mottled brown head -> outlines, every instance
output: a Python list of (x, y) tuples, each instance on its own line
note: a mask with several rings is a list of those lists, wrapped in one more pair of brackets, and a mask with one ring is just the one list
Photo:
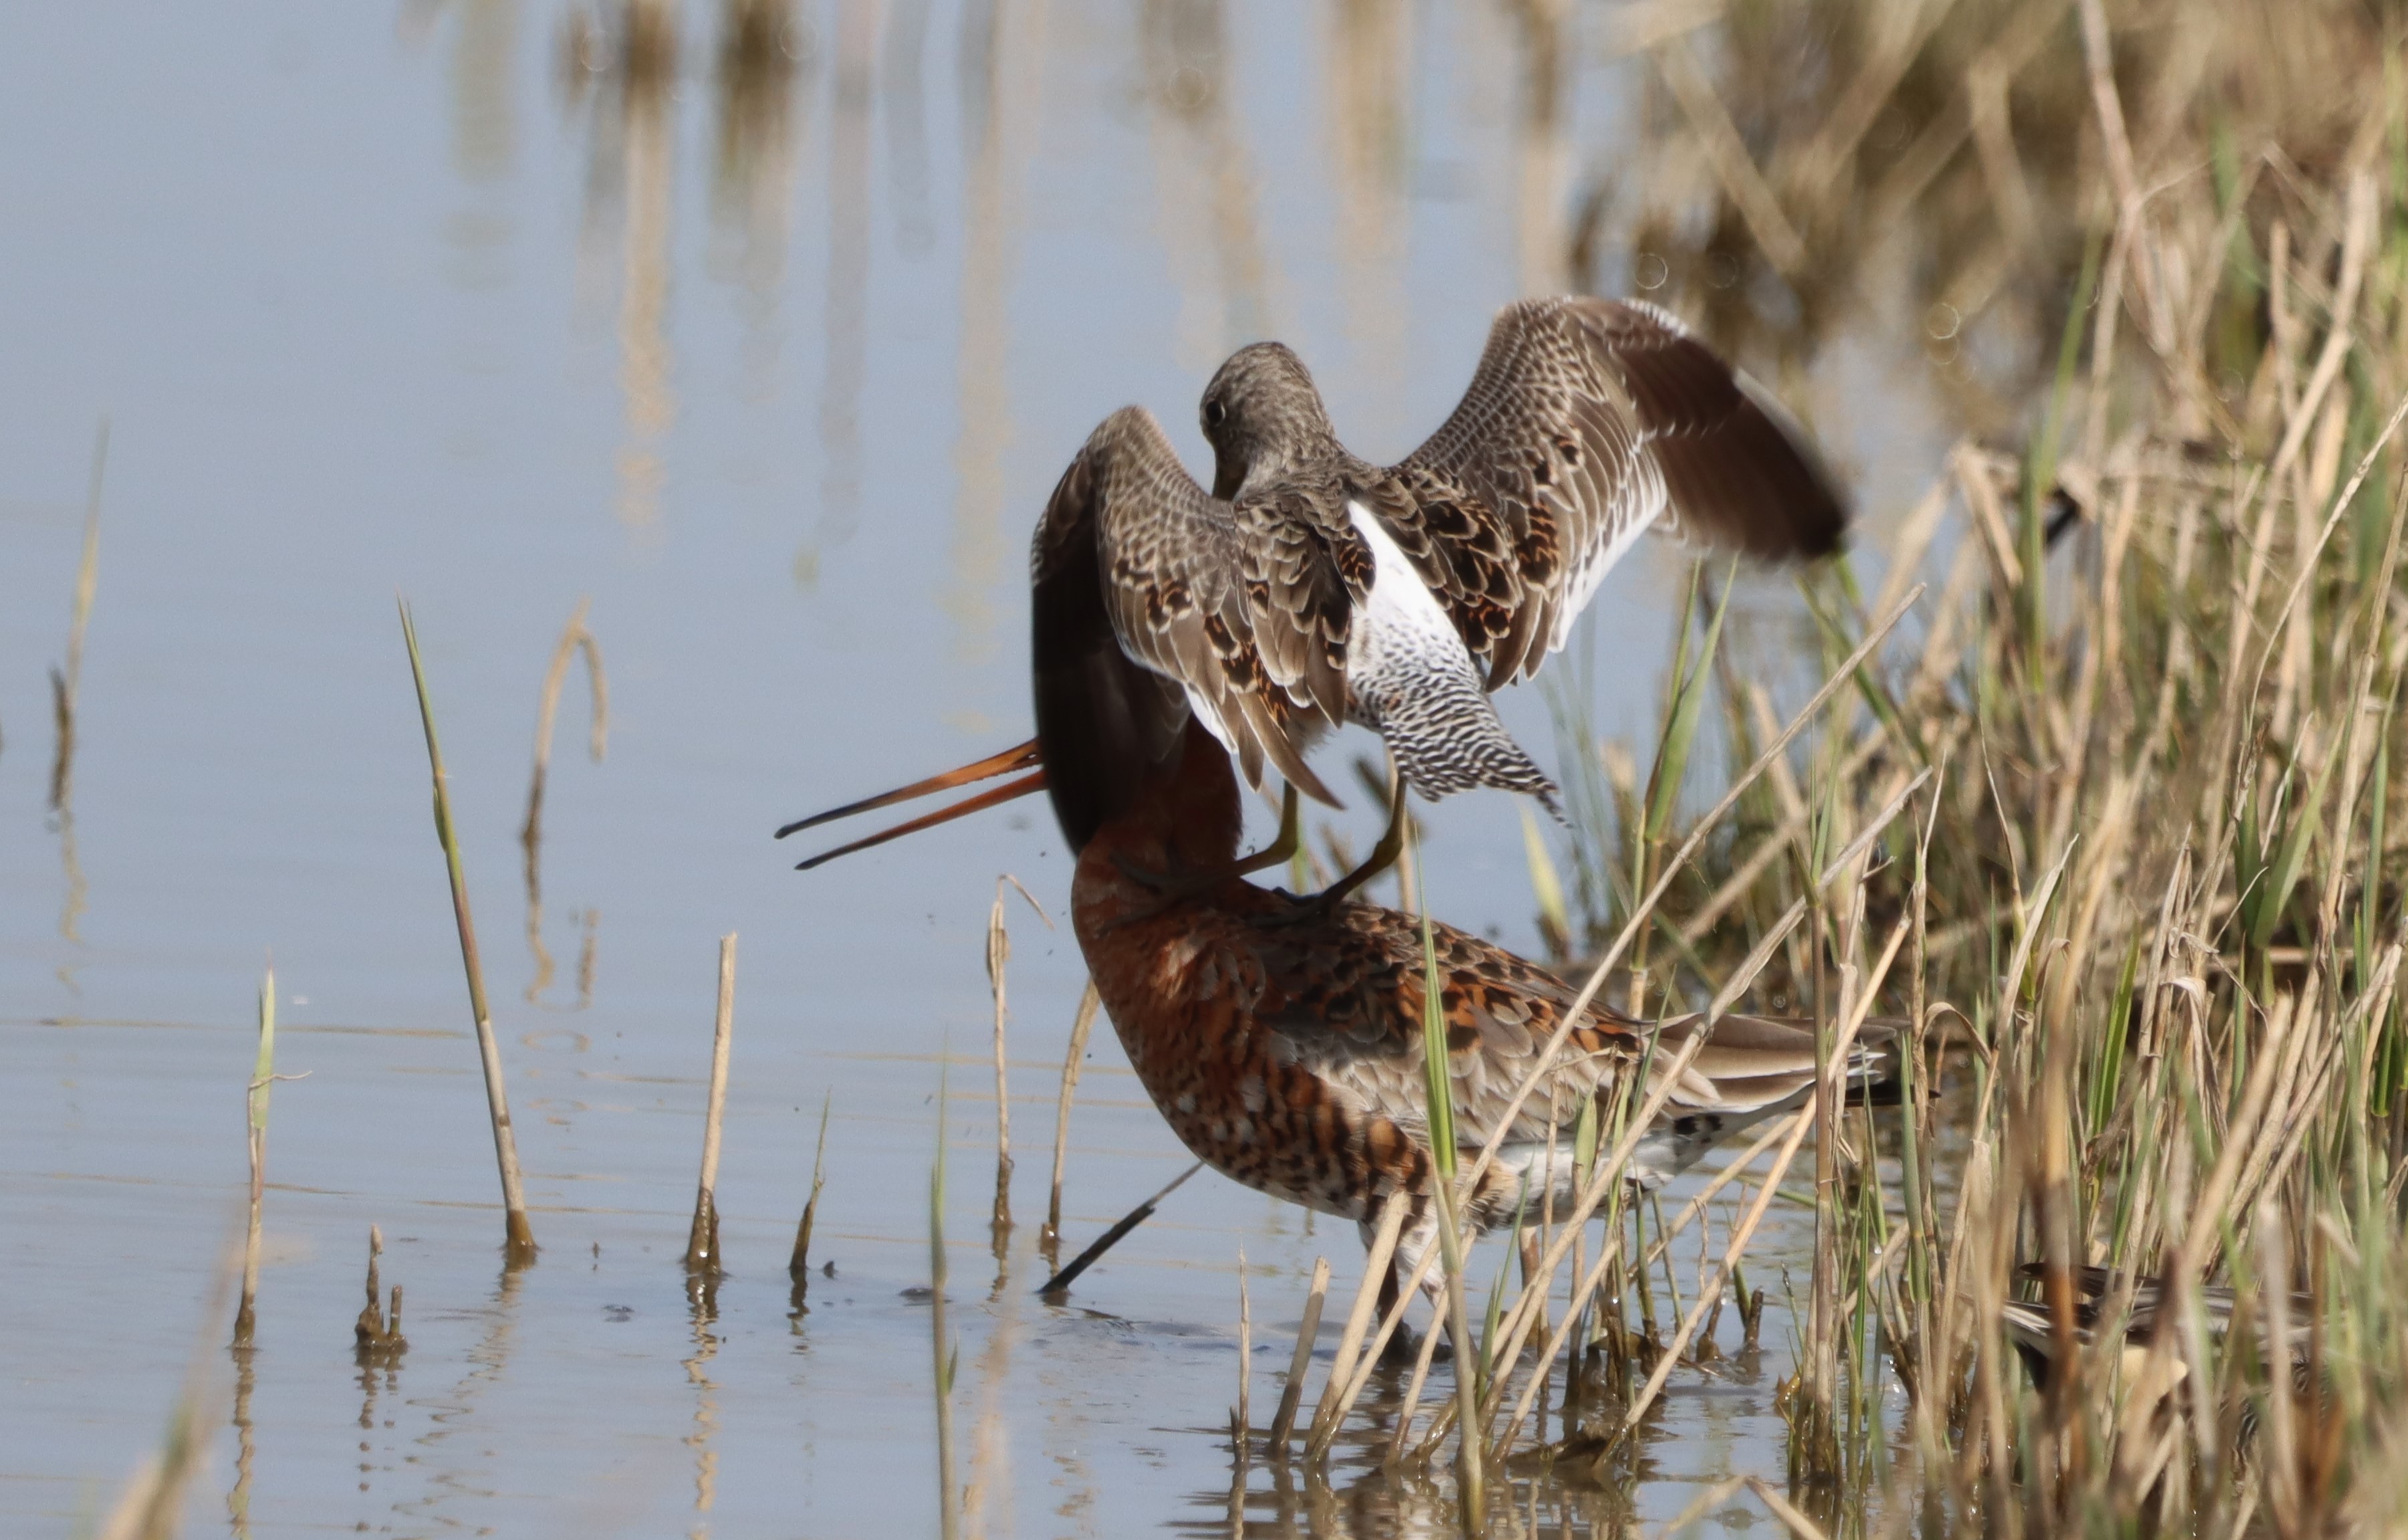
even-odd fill
[(1214, 497), (1232, 498), (1243, 488), (1265, 484), (1321, 456), (1340, 451), (1335, 434), (1309, 370), (1290, 349), (1274, 341), (1242, 347), (1224, 363), (1206, 388), (1201, 406), (1202, 428), (1215, 453)]

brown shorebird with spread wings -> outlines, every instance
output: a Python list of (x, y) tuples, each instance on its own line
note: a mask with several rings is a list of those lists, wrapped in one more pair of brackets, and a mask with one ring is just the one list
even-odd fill
[[(1499, 313), (1466, 396), (1436, 434), (1398, 465), (1375, 468), (1343, 447), (1303, 363), (1278, 342), (1249, 345), (1225, 362), (1205, 391), (1200, 416), (1216, 462), (1210, 493), (1190, 476), (1150, 411), (1124, 407), (1096, 428), (1054, 491), (1036, 535), (1036, 576), (1098, 584), (1119, 651), (1175, 690), (1258, 788), (1268, 761), (1290, 788), (1281, 839), (1248, 869), (1283, 861), (1293, 849), (1295, 790), (1336, 802), (1305, 756), (1321, 733), (1351, 719), (1381, 732), (1401, 779), (1431, 799), (1482, 784), (1552, 798), (1554, 785), (1499, 723), (1488, 692), (1533, 673), (1564, 640), (1604, 574), (1642, 533), (1664, 529), (1764, 558), (1813, 558), (1837, 550), (1847, 520), (1843, 501), (1799, 427), (1758, 385), (1716, 356), (1670, 313), (1647, 302), (1562, 298), (1516, 303)], [(1332, 902), (1393, 861), (1401, 835), (1402, 797), (1393, 797), (1389, 827), (1369, 860), (1329, 890)], [(1033, 744), (995, 759), (996, 768), (1034, 765)]]
[[(1098, 428), (1053, 494), (1033, 542), (1032, 667), (1037, 739), (1024, 746), (780, 831), (1019, 770), (1019, 778), (804, 866), (1043, 788), (1073, 852), (1072, 923), (1100, 999), (1142, 1084), (1183, 1144), (1236, 1181), (1368, 1226), (1392, 1194), (1412, 1199), (1401, 1256), (1416, 1260), (1436, 1232), (1423, 1013), (1436, 984), (1456, 1133), (1470, 1156), (1494, 1133), (1498, 1158), (1464, 1200), (1473, 1225), (1498, 1225), (1545, 1193), (1570, 1194), (1571, 1137), (1582, 1105), (1666, 1074), (1704, 1033), (1625, 1173), (1639, 1187), (1660, 1185), (1734, 1130), (1805, 1100), (1818, 1072), (1812, 1024), (1747, 1015), (1639, 1022), (1589, 1003), (1554, 974), (1471, 934), (1342, 899), (1360, 873), (1310, 900), (1243, 882), (1279, 850), (1240, 859), (1240, 770), (1256, 784), (1267, 760), (1289, 781), (1283, 841), (1294, 840), (1296, 787), (1323, 792), (1302, 757), (1314, 731), (1353, 717), (1380, 727), (1406, 777), (1427, 792), (1487, 784), (1541, 790), (1547, 783), (1498, 726), (1485, 689), (1537, 667), (1627, 543), (1666, 520), (1766, 556), (1829, 551), (1843, 524), (1840, 503), (1794, 429), (1758, 393), (1652, 307), (1563, 299), (1506, 310), (1465, 402), (1438, 435), (1400, 467), (1379, 470), (1339, 444), (1301, 364), (1273, 344), (1242, 350), (1213, 379), (1203, 411), (1219, 463), (1211, 495), (1187, 478), (1151, 416), (1130, 408)], [(1892, 1031), (1869, 1023), (1842, 1072), (1855, 1085), (1885, 1072)]]

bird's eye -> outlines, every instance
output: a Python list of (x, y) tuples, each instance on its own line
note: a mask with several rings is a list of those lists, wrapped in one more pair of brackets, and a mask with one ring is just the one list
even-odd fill
[(1223, 403), (1217, 400), (1211, 400), (1205, 403), (1203, 410), (1204, 423), (1209, 427), (1217, 427), (1222, 425), (1226, 415), (1226, 409)]

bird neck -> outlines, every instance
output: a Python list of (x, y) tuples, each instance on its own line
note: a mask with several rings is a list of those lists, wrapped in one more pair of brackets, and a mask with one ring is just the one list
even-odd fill
[(1328, 467), (1350, 458), (1324, 418), (1319, 424), (1298, 423), (1283, 425), (1279, 430), (1250, 441), (1235, 453), (1216, 456), (1215, 496), (1226, 499), (1254, 496), (1284, 482), (1326, 476)]

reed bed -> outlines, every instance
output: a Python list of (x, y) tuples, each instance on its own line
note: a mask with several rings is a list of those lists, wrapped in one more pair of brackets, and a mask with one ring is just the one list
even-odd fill
[[(1711, 1353), (1723, 1308), (1762, 1309), (1740, 1282), (1750, 1240), (1793, 1169), (1812, 1172), (1813, 1265), (1794, 1302), (1787, 1490), (1751, 1489), (1792, 1532), (2391, 1533), (2408, 1501), (2396, 1453), (2408, 1431), (2408, 1042), (2398, 1003), (2408, 869), (2393, 763), (2408, 636), (2399, 561), (2408, 510), (2408, 121), (2398, 64), (2336, 70), (2359, 118), (2313, 115), (2315, 155), (2286, 150), (2263, 103), (2245, 103), (2261, 136), (2185, 161), (2161, 123), (2136, 151), (2117, 40), (2144, 8), (2085, 3), (2035, 47), (2071, 50), (2073, 107), (2091, 122), (2050, 347), (2015, 452), (1968, 439), (1895, 528), (1880, 589), (1868, 595), (1850, 564), (1807, 581), (1803, 637), (1753, 626), (1729, 573), (1701, 568), (1680, 622), (1656, 760), (1644, 775), (1565, 711), (1570, 849), (1529, 839), (1535, 900), (1570, 977), (1638, 1011), (1782, 1009), (1814, 1017), (1822, 1072), (1811, 1108), (1772, 1125), (1714, 1180), (1753, 1185), (1719, 1228), (1704, 1193), (1673, 1218), (1622, 1191), (1618, 1166), (1668, 1074), (1650, 1065), (1580, 1138), (1581, 1202), (1541, 1219), (1541, 1262), (1521, 1288), (1456, 1256), (1439, 1262), (1455, 1361), (1429, 1406), (1416, 1374), (1389, 1446), (1401, 1473), (1517, 1461), (1616, 1467), (1664, 1393)], [(1391, 1330), (1358, 1302), (1306, 1449), (1325, 1453)], [(1848, 1044), (1876, 1015), (1899, 1023), (1899, 1110), (1847, 1105)], [(1703, 817), (1682, 816), (1718, 753), (1742, 771)], [(1712, 1229), (1691, 1285), (1670, 1263), (1689, 1226)], [(1530, 1413), (1555, 1402), (1560, 1436), (1515, 1455)], [(2002, 1322), (2016, 1303), (2050, 1323), (2020, 1350)], [(1819, 678), (1824, 687), (1781, 728), (1777, 700)], [(2233, 68), (2229, 28), (2200, 45)]]

